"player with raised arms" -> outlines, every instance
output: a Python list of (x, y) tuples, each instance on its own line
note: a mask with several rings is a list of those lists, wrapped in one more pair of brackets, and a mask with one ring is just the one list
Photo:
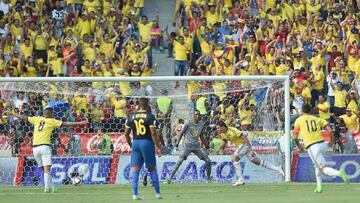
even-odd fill
[(223, 121), (219, 121), (216, 125), (217, 130), (220, 135), (223, 142), (219, 149), (219, 151), (224, 149), (228, 141), (237, 146), (237, 150), (234, 153), (232, 157), (232, 161), (235, 168), (236, 173), (238, 180), (232, 185), (235, 186), (244, 185), (245, 183), (242, 176), (242, 172), (240, 168), (240, 161), (242, 157), (246, 156), (250, 161), (256, 165), (260, 165), (263, 167), (277, 172), (284, 176), (284, 172), (281, 166), (276, 166), (261, 159), (257, 157), (255, 152), (252, 148), (250, 141), (249, 141), (245, 132), (242, 132), (236, 128), (232, 127), (228, 127)]
[(176, 143), (177, 148), (183, 136), (184, 138), (184, 147), (176, 164), (175, 167), (171, 173), (170, 177), (166, 183), (171, 183), (171, 181), (177, 171), (184, 160), (186, 160), (189, 154), (193, 152), (198, 158), (205, 161), (206, 165), (207, 181), (211, 183), (211, 162), (209, 158), (201, 149), (199, 141), (199, 138), (208, 150), (209, 147), (203, 135), (205, 127), (205, 123), (200, 121), (200, 111), (196, 110), (195, 109), (192, 120), (186, 122), (180, 134), (180, 136)]
[[(308, 154), (312, 161), (315, 169), (315, 174), (316, 178), (317, 186), (314, 191), (316, 193), (323, 193), (321, 174), (324, 174), (330, 176), (338, 176), (342, 178), (344, 182), (348, 184), (349, 180), (346, 175), (344, 169), (339, 171), (330, 167), (327, 167), (326, 164), (325, 156), (328, 146), (332, 148), (334, 137), (332, 133), (332, 130), (327, 121), (312, 115), (311, 114), (312, 107), (308, 104), (303, 104), (302, 109), (303, 115), (296, 119), (294, 126), (294, 139), (297, 146), (300, 152), (304, 152), (304, 148), (300, 143), (298, 138), (300, 133), (304, 143), (305, 149), (307, 149)], [(327, 145), (320, 131), (322, 128), (329, 132), (330, 137), (330, 141)]]
[[(155, 145), (161, 152), (161, 148), (159, 140), (156, 129), (156, 125), (157, 127), (155, 116), (151, 113), (151, 109), (148, 102), (148, 98), (139, 98), (139, 109), (130, 115), (128, 117), (126, 123), (125, 136), (128, 143), (132, 149), (131, 156), (131, 176), (133, 191), (133, 200), (140, 200), (143, 198), (139, 197), (138, 188), (138, 183), (140, 170), (145, 161), (145, 166), (149, 173), (152, 180), (153, 185), (155, 189), (157, 199), (161, 199), (160, 191), (159, 180), (156, 168)], [(131, 131), (133, 136), (133, 142), (131, 139), (130, 135)]]
[(51, 136), (53, 132), (56, 128), (68, 126), (83, 125), (87, 124), (87, 121), (75, 122), (64, 122), (60, 120), (54, 119), (53, 107), (47, 105), (44, 109), (44, 116), (28, 117), (23, 115), (15, 114), (11, 114), (20, 119), (28, 122), (34, 125), (34, 129), (32, 143), (33, 154), (36, 161), (39, 166), (43, 168), (44, 182), (44, 193), (54, 192), (58, 192), (52, 183), (50, 171), (52, 163), (51, 144)]

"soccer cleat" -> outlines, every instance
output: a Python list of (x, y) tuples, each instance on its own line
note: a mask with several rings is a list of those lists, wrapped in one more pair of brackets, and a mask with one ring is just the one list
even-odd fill
[(57, 188), (51, 188), (51, 193), (57, 193), (58, 192)]
[(245, 182), (244, 181), (239, 179), (240, 180), (238, 180), (231, 186), (235, 187), (241, 185), (245, 185)]
[(163, 199), (161, 195), (161, 193), (160, 195), (159, 193), (155, 195), (156, 199)]
[(339, 172), (339, 178), (340, 176), (343, 180), (345, 184), (349, 184), (350, 183), (349, 179), (346, 174), (344, 170), (345, 169), (341, 169)]
[(137, 195), (133, 195), (133, 200), (143, 200), (143, 198), (141, 198), (141, 197)]
[(314, 193), (322, 193), (323, 191), (322, 186), (317, 186), (314, 191)]
[(45, 190), (44, 188), (44, 193), (50, 193), (50, 188), (46, 188)]
[(147, 179), (147, 175), (146, 173), (143, 177), (143, 186), (147, 186), (147, 182), (148, 184)]
[(285, 174), (283, 169), (280, 165), (278, 171), (280, 173), (283, 178), (285, 178)]

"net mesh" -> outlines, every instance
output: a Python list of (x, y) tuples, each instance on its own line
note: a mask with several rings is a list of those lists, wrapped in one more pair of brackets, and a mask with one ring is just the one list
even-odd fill
[[(149, 98), (154, 115), (156, 115), (159, 122), (158, 130), (161, 137), (161, 142), (166, 147), (164, 153), (170, 155), (176, 155), (180, 152), (174, 149), (174, 144), (185, 121), (190, 119), (194, 109), (199, 109), (207, 126), (205, 135), (210, 144), (209, 154), (217, 154), (221, 141), (215, 129), (216, 121), (224, 120), (228, 125), (247, 132), (255, 150), (260, 154), (277, 154), (281, 153), (276, 143), (283, 134), (284, 124), (284, 81), (252, 81), (248, 80), (238, 81), (148, 81), (92, 82), (53, 82), (10, 82), (2, 83), (0, 87), (1, 95), (1, 135), (8, 145), (0, 152), (0, 156), (25, 157), (24, 168), (28, 167), (26, 178), (19, 180), (25, 185), (41, 184), (41, 177), (37, 171), (32, 154), (31, 142), (33, 129), (31, 124), (9, 116), (12, 112), (28, 116), (38, 116), (43, 114), (43, 107), (48, 106), (54, 107), (54, 115), (56, 119), (69, 122), (87, 120), (89, 125), (60, 128), (54, 131), (52, 137), (52, 155), (55, 163), (64, 160), (68, 160), (68, 165), (73, 167), (65, 172), (56, 173), (57, 169), (53, 173), (57, 174), (59, 183), (77, 169), (81, 164), (74, 167), (73, 164), (79, 162), (94, 168), (94, 164), (111, 164), (109, 157), (120, 154), (128, 154), (131, 150), (122, 134), (125, 129), (126, 116), (137, 109), (137, 99), (144, 96)], [(111, 145), (106, 145), (102, 137), (97, 135), (101, 131), (108, 134), (112, 142)], [(229, 144), (221, 154), (232, 154), (235, 150), (235, 146)], [(159, 100), (165, 97), (171, 98), (172, 103), (170, 109)], [(100, 160), (96, 159), (89, 165), (90, 160), (80, 159), (85, 156), (105, 157)], [(269, 161), (283, 163), (283, 158), (279, 159), (274, 157)], [(97, 170), (109, 170), (109, 167), (101, 168)], [(99, 179), (98, 184), (107, 182)], [(202, 105), (201, 99), (205, 100), (205, 105)]]

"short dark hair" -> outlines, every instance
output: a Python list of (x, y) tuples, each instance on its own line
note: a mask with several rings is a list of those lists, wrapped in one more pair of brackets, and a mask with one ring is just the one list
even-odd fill
[(141, 97), (138, 102), (140, 103), (138, 103), (140, 107), (140, 108), (149, 112), (151, 112), (151, 109), (149, 105), (149, 101), (148, 98), (142, 97)]
[(224, 121), (218, 121), (216, 125), (221, 126), (219, 127), (224, 127), (228, 128), (228, 127)]
[(312, 109), (312, 106), (309, 104), (303, 104), (302, 108), (302, 112), (305, 113), (309, 113), (307, 114), (311, 113)]

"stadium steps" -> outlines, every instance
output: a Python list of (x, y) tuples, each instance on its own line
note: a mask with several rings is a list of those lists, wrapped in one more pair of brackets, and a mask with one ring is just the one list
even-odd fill
[[(145, 13), (148, 17), (150, 21), (156, 18), (156, 10), (160, 11), (159, 12), (159, 24), (161, 29), (165, 29), (168, 24), (168, 29), (170, 34), (174, 29), (171, 21), (175, 6), (175, 0), (145, 0)], [(181, 83), (180, 87), (176, 89), (174, 88), (175, 82), (165, 85), (170, 95), (176, 93), (176, 95), (184, 95), (181, 97), (173, 98), (175, 106), (173, 116), (173, 123), (177, 121), (177, 119), (182, 118), (188, 119), (188, 113), (187, 98), (185, 95), (187, 95), (187, 90), (185, 87), (185, 83)], [(158, 67), (153, 76), (174, 76), (174, 58), (167, 58), (167, 48), (161, 53), (157, 53), (156, 50), (153, 50), (153, 64), (157, 63)], [(161, 87), (153, 87), (156, 92), (160, 92), (164, 85), (162, 83)], [(166, 39), (164, 39), (164, 46), (166, 46)]]

